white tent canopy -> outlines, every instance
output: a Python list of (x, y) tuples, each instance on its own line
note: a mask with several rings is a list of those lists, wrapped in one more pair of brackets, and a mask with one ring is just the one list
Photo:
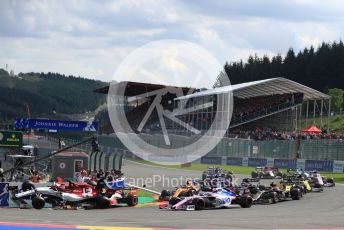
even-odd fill
[(228, 93), (232, 92), (233, 96), (244, 99), (249, 98), (261, 96), (276, 95), (292, 93), (304, 93), (304, 100), (319, 100), (330, 99), (330, 96), (306, 86), (303, 85), (288, 79), (279, 77), (280, 78), (274, 78), (232, 85), (211, 89), (203, 91), (177, 98), (177, 100), (183, 100), (196, 97), (200, 97), (204, 96)]

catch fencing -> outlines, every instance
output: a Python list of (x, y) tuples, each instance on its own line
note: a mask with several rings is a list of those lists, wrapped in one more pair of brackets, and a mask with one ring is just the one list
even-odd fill
[[(222, 138), (218, 145), (210, 152), (209, 151), (208, 156), (225, 157), (241, 157), (264, 158), (289, 159), (295, 159), (295, 158), (311, 160), (331, 160), (344, 161), (344, 140), (337, 139), (305, 140), (276, 140), (256, 141), (248, 139)], [(120, 140), (113, 134), (108, 136), (104, 135), (99, 137), (99, 143), (103, 146), (107, 146), (123, 150), (127, 150)], [(151, 135), (145, 134), (141, 137), (148, 143), (159, 147), (166, 148), (163, 136), (161, 135)], [(170, 148), (184, 146), (195, 140), (179, 135), (171, 135), (170, 138), (171, 143)]]

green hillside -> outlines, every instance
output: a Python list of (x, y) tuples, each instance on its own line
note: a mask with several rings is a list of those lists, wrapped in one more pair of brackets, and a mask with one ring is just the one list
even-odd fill
[(290, 48), (286, 54), (284, 55), (279, 54), (270, 58), (268, 56), (258, 57), (257, 55), (251, 56), (245, 61), (242, 60), (237, 62), (227, 63), (224, 68), (229, 77), (232, 85), (245, 82), (265, 79), (275, 77), (284, 77), (297, 82), (318, 90), (327, 93), (328, 89), (335, 88), (344, 89), (344, 43), (340, 40), (339, 42), (327, 43), (323, 43), (318, 47), (311, 46), (297, 52)]
[(0, 68), (0, 121), (11, 121), (17, 117), (27, 117), (27, 113), (25, 103), (29, 105), (32, 117), (61, 118), (66, 115), (84, 113), (88, 111), (92, 111), (105, 102), (105, 96), (93, 92), (94, 89), (105, 85), (107, 83), (73, 76), (67, 76), (55, 73), (21, 73), (15, 76), (10, 76), (8, 72)]

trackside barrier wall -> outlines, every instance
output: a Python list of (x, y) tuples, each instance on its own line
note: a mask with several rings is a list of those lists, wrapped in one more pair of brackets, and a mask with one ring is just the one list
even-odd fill
[(124, 152), (122, 151), (118, 153), (117, 152), (115, 159), (114, 169), (120, 170), (122, 166), (122, 162), (124, 154)]
[(107, 152), (92, 152), (90, 155), (89, 170), (93, 171), (95, 170), (99, 170), (101, 169), (106, 171), (109, 170), (118, 169), (116, 170), (121, 169), (124, 155), (124, 152), (120, 150), (116, 149), (115, 151)]
[(90, 156), (89, 169), (90, 170), (92, 171), (96, 169), (95, 165), (97, 152), (91, 152)]
[[(201, 163), (208, 164), (220, 164), (240, 166), (260, 167), (269, 166), (275, 166), (275, 167), (288, 169), (289, 168), (302, 168), (308, 171), (313, 170), (322, 171), (344, 173), (344, 161), (337, 161), (315, 160), (311, 160), (297, 159), (299, 160), (291, 159), (278, 159), (256, 158), (246, 158), (232, 157), (228, 157), (224, 164), (221, 157), (206, 156), (201, 158)], [(273, 165), (271, 163), (273, 159)]]
[[(201, 158), (199, 162), (206, 164), (217, 164), (238, 165), (255, 167), (260, 166), (273, 165), (280, 168), (302, 168), (308, 170), (313, 170), (335, 172), (343, 172), (344, 164), (344, 140), (300, 140), (300, 159), (294, 160), (297, 150), (297, 140), (280, 140), (258, 141), (243, 139), (237, 139), (223, 138), (217, 146), (206, 156)], [(125, 152), (128, 156), (132, 155), (114, 134), (110, 136), (99, 136), (99, 142), (102, 146), (106, 146), (116, 150), (122, 156), (109, 156), (109, 168), (120, 168), (120, 163), (116, 161), (122, 159)], [(147, 135), (146, 138), (150, 138), (156, 142), (155, 145), (159, 146), (156, 135)], [(97, 161), (96, 156), (92, 155), (90, 161), (91, 168)], [(183, 144), (188, 142), (186, 137)]]
[(105, 153), (104, 151), (100, 153), (99, 158), (99, 169), (107, 170), (106, 169), (105, 164), (106, 160), (105, 162), (107, 153)]
[(109, 156), (109, 162), (108, 167), (110, 170), (115, 168), (115, 163), (117, 152), (118, 151), (116, 151), (112, 152)]
[[(298, 140), (276, 140), (256, 141), (247, 139), (233, 138), (222, 138), (218, 145), (207, 155), (214, 156), (237, 157), (242, 158), (246, 157), (251, 158), (262, 158), (285, 159), (292, 159), (296, 157), (297, 145)], [(344, 140), (336, 139), (323, 139), (319, 140), (300, 140), (300, 158), (310, 160), (331, 160), (344, 161)], [(103, 135), (99, 137), (99, 144), (102, 146), (106, 146), (123, 150), (127, 150), (116, 135)], [(164, 138), (159, 133), (154, 135), (143, 135), (142, 138), (148, 143), (165, 148)], [(185, 137), (177, 135), (171, 135), (171, 146), (176, 146), (178, 147), (187, 145), (189, 141), (193, 141), (189, 137)]]

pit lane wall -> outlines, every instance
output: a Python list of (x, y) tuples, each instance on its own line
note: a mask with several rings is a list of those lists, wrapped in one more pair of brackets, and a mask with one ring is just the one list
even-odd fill
[(207, 164), (231, 165), (238, 166), (261, 167), (268, 166), (272, 166), (285, 169), (292, 168), (301, 168), (308, 171), (313, 170), (331, 172), (340, 173), (344, 173), (344, 161), (313, 160), (297, 159), (285, 159), (263, 158), (237, 157), (225, 157), (209, 156), (205, 156), (200, 159), (200, 163)]

